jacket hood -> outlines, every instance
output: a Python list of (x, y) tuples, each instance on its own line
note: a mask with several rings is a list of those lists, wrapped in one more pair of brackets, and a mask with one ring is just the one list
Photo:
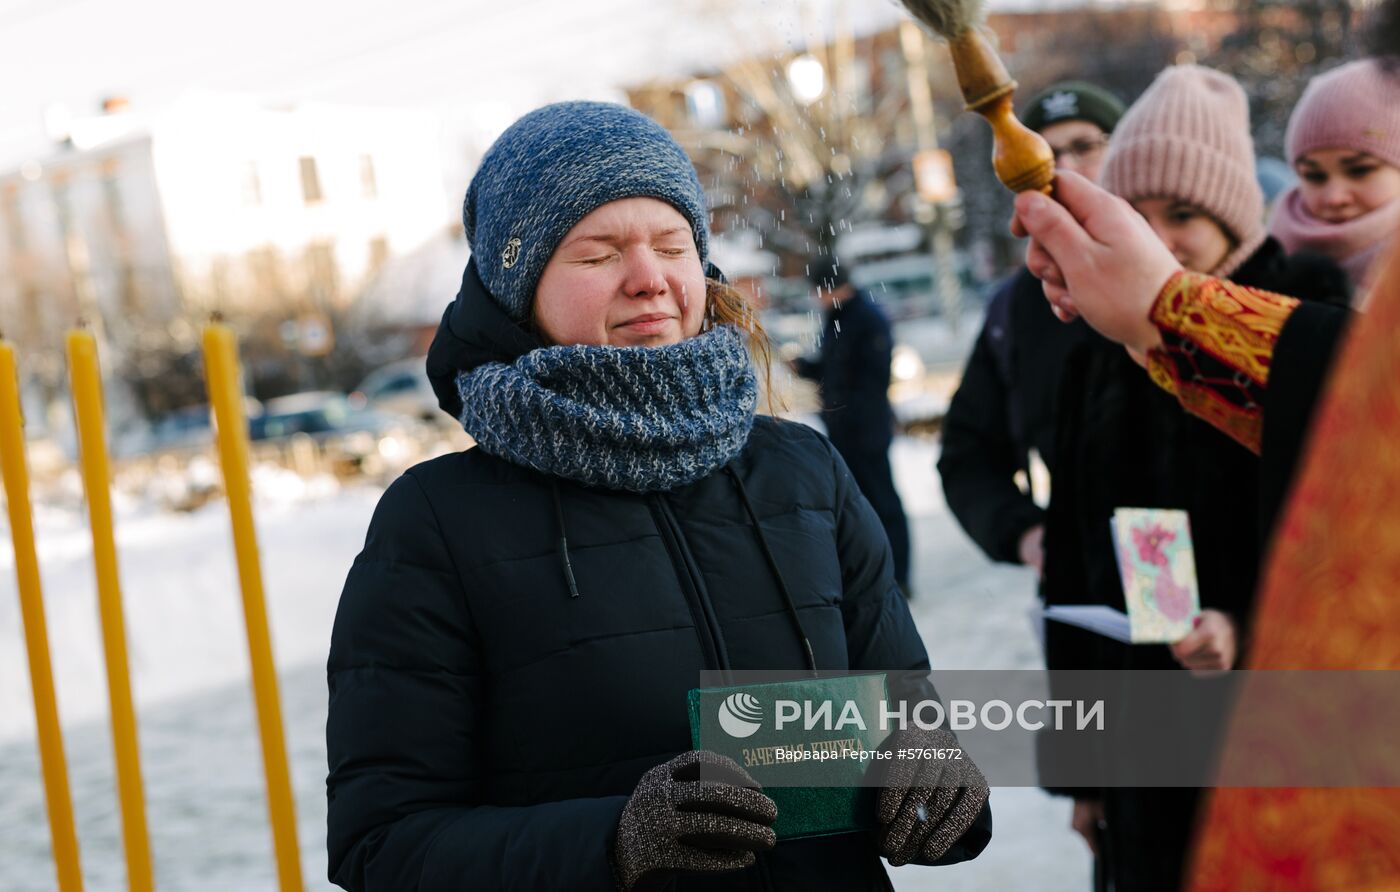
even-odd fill
[(459, 419), (463, 408), (456, 383), (459, 374), (491, 362), (510, 363), (543, 344), (537, 338), (505, 313), (488, 292), (480, 277), (474, 256), (467, 262), (459, 292), (453, 302), (446, 308), (427, 355), (426, 370), (440, 408), (455, 419)]

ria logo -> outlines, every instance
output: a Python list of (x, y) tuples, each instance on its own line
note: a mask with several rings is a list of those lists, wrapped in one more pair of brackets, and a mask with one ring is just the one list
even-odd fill
[(730, 695), (721, 702), (718, 712), (718, 719), (721, 727), (729, 735), (736, 738), (747, 738), (759, 730), (762, 717), (762, 710), (759, 701), (748, 692), (739, 692)]

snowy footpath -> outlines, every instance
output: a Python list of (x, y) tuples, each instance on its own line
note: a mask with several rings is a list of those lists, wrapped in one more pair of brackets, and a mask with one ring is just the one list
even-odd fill
[[(118, 539), (153, 852), (160, 890), (272, 890), (276, 888), (241, 614), (225, 506), (217, 502), (191, 514), (174, 515), (136, 505), (118, 508)], [(275, 475), (259, 482), (258, 526), (297, 807), (306, 888), (326, 890), (324, 841), (325, 713), (324, 659), (334, 611), (346, 570), (358, 550), (379, 492), (366, 488), (339, 489)], [(81, 510), (40, 510), (38, 535), (47, 615), (86, 885), (89, 890), (124, 890), (125, 882), (90, 545)], [(915, 537), (917, 598), (912, 608), (936, 669), (1033, 668), (1040, 658), (1027, 617), (1033, 586), (1027, 571), (990, 565), (960, 532), (943, 503), (935, 470), (936, 442), (904, 438), (895, 443), (896, 476)], [(55, 889), (8, 530), (0, 543), (0, 891), (28, 892)], [(1069, 827), (1069, 806), (1034, 789), (994, 789), (995, 838), (976, 862), (945, 868), (908, 867), (889, 871), (899, 892), (930, 890), (1076, 892), (1089, 888), (1089, 858)]]

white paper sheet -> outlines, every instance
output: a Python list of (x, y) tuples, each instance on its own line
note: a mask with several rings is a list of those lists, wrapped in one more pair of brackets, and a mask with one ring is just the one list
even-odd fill
[(1131, 643), (1132, 639), (1130, 619), (1126, 612), (1104, 605), (1053, 605), (1043, 609), (1044, 618), (1080, 627), (1120, 642)]

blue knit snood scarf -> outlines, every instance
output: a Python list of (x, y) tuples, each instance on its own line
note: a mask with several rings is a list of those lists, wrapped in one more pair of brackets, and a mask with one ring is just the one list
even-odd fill
[(535, 349), (510, 364), (488, 363), (458, 377), (457, 386), (464, 406), (460, 421), (482, 450), (513, 463), (589, 485), (641, 493), (668, 490), (696, 481), (725, 465), (741, 451), (751, 431), (757, 399), (757, 383), (740, 331), (723, 324), (703, 334), (664, 347), (562, 346)]

